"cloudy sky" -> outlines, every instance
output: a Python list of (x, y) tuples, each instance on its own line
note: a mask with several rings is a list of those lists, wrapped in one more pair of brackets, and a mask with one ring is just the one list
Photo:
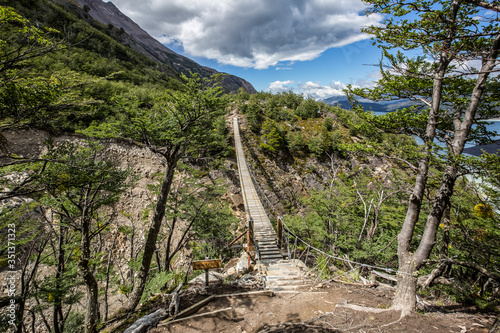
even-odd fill
[(199, 0), (141, 0), (140, 5), (134, 0), (111, 0), (117, 7), (149, 33), (171, 49), (192, 59), (203, 65), (245, 78), (259, 91), (282, 91), (291, 90), (318, 98), (324, 98), (340, 94), (346, 84), (369, 85), (377, 76), (377, 64), (380, 58), (380, 52), (360, 31), (361, 27), (379, 23), (383, 19), (380, 15), (363, 16), (364, 4), (359, 0), (219, 0), (215, 1)]

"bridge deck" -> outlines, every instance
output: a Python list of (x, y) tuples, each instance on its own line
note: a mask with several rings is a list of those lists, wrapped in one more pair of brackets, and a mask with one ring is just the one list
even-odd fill
[(254, 226), (254, 237), (256, 241), (261, 261), (266, 262), (282, 259), (283, 258), (277, 246), (277, 235), (268, 217), (255, 188), (247, 165), (242, 146), (239, 128), (238, 119), (234, 117), (233, 122), (234, 134), (238, 168), (239, 172), (242, 194), (244, 201), (245, 209), (247, 217), (247, 221), (253, 220)]

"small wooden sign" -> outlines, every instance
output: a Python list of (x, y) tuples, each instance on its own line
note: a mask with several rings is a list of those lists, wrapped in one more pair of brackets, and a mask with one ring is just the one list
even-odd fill
[(202, 270), (200, 269), (206, 270), (210, 269), (221, 268), (222, 267), (221, 260), (219, 259), (212, 259), (210, 260), (204, 260), (194, 261), (192, 262), (193, 266), (193, 269), (198, 270)]

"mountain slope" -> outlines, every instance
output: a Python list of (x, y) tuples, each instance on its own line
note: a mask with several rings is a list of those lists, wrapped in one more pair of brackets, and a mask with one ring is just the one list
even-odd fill
[[(102, 23), (113, 26), (119, 29), (121, 28), (131, 37), (130, 41), (125, 41), (124, 43), (139, 52), (147, 56), (151, 59), (170, 66), (176, 73), (182, 73), (187, 75), (191, 72), (196, 73), (203, 77), (208, 77), (218, 73), (216, 70), (200, 65), (192, 60), (176, 53), (165, 46), (151, 36), (138, 25), (123, 13), (111, 2), (106, 3), (101, 0), (76, 0), (82, 9), (85, 8), (87, 13), (95, 20)], [(229, 74), (224, 80), (223, 85), (226, 90), (235, 92), (242, 86), (248, 93), (255, 93), (256, 91), (250, 83), (243, 79)]]
[[(371, 101), (362, 100), (358, 102), (363, 106), (365, 110), (370, 110), (374, 112), (390, 112), (395, 111), (398, 109), (408, 107), (416, 103), (409, 100), (379, 101), (381, 102)], [(335, 96), (325, 99), (323, 102), (329, 105), (337, 106), (347, 110), (351, 110), (351, 105), (348, 100), (346, 96)]]

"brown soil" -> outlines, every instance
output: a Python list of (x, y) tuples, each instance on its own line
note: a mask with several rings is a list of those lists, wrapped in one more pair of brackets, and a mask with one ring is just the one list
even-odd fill
[[(154, 333), (173, 332), (191, 333), (198, 332), (228, 332), (232, 333), (271, 332), (428, 332), (457, 332), (461, 333), (472, 332), (487, 332), (494, 323), (495, 313), (483, 313), (474, 307), (467, 307), (451, 303), (430, 306), (425, 310), (398, 321), (400, 312), (388, 311), (378, 313), (355, 311), (341, 306), (347, 304), (352, 304), (381, 309), (388, 309), (394, 291), (385, 287), (369, 288), (336, 284), (331, 284), (320, 288), (308, 288), (301, 291), (277, 291), (273, 297), (260, 295), (219, 298), (200, 309), (197, 314), (233, 307), (230, 311), (191, 319), (187, 319), (165, 326), (161, 326), (149, 331)], [(223, 286), (206, 288), (201, 295), (192, 291), (185, 291), (181, 296), (181, 310), (213, 294), (228, 294), (248, 291), (225, 285)]]

